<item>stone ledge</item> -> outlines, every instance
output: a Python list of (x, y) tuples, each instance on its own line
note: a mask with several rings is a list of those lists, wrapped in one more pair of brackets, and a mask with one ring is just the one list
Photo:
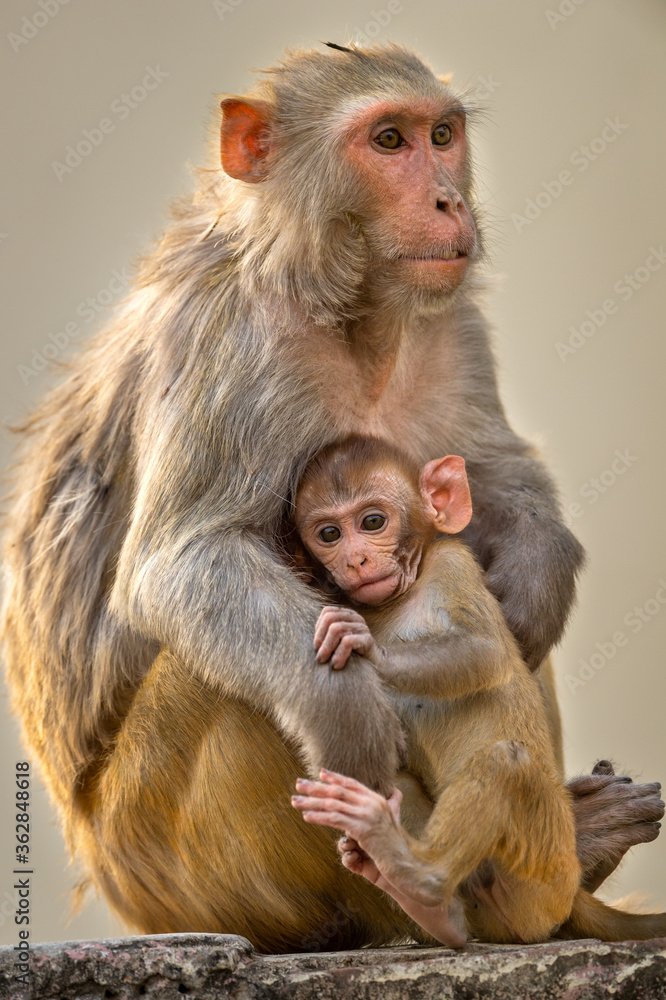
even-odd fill
[(245, 1000), (315, 1000), (427, 1000), (541, 1000), (596, 1000), (607, 997), (622, 1000), (666, 1000), (666, 939), (608, 944), (591, 939), (526, 946), (498, 946), (471, 944), (458, 953), (446, 948), (400, 947), (342, 952), (271, 956), (256, 955), (246, 938), (211, 934), (173, 934), (98, 940), (48, 943), (33, 946), (30, 986), (26, 988), (14, 980), (14, 950), (10, 947), (0, 948), (0, 999), (26, 997), (32, 1000), (111, 1000), (127, 1000), (141, 996), (179, 999), (188, 994), (200, 1000), (229, 997)]

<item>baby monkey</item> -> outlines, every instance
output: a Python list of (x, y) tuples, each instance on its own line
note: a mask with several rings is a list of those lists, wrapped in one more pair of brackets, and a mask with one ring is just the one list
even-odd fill
[[(349, 602), (364, 610), (329, 605), (322, 610), (313, 639), (318, 661), (342, 670), (353, 651), (367, 658), (393, 694), (408, 740), (407, 772), (419, 779), (429, 798), (430, 816), (425, 822), (408, 815), (401, 824), (399, 788), (388, 800), (351, 778), (322, 770), (321, 782), (299, 779), (293, 803), (307, 821), (345, 831), (339, 846), (344, 866), (385, 890), (432, 938), (458, 948), (470, 934), (491, 942), (533, 942), (547, 939), (561, 924), (564, 936), (593, 936), (612, 941), (621, 937), (627, 915), (612, 909), (578, 888), (580, 875), (571, 802), (559, 776), (539, 685), (524, 663), (497, 602), (484, 585), (483, 572), (464, 543), (453, 537), (470, 522), (472, 507), (463, 458), (453, 455), (428, 462), (421, 471), (400, 451), (382, 440), (354, 436), (321, 451), (308, 466), (296, 494), (295, 524), (302, 543)], [(632, 924), (632, 936), (651, 936), (655, 928)]]

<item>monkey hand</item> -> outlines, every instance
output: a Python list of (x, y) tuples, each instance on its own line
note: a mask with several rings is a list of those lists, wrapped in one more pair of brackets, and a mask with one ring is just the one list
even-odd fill
[(322, 609), (315, 631), (314, 644), (319, 664), (329, 661), (334, 669), (343, 669), (353, 651), (362, 655), (376, 665), (382, 660), (381, 649), (376, 643), (362, 615), (353, 610), (335, 606), (329, 606)]
[(521, 522), (528, 522), (532, 532), (523, 531), (518, 536), (496, 545), (485, 577), (488, 588), (500, 602), (507, 623), (518, 643), (522, 654), (529, 668), (536, 671), (550, 650), (560, 639), (574, 600), (576, 576), (583, 562), (583, 550), (576, 538), (560, 521), (535, 507), (524, 513)]

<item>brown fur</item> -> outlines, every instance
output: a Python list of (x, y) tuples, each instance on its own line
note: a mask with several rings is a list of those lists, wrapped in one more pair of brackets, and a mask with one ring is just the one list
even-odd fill
[[(404, 446), (419, 463), (450, 450), (467, 455), (477, 516), (470, 535), (515, 632), (536, 661), (558, 637), (569, 609), (582, 550), (560, 519), (552, 482), (528, 445), (510, 430), (499, 402), (486, 326), (477, 306), (474, 259), (459, 290), (445, 295), (410, 290), (396, 279), (396, 227), (405, 225), (404, 211), (377, 217), (376, 201), (351, 164), (335, 116), (367, 93), (409, 105), (426, 98), (459, 108), (460, 102), (411, 52), (391, 45), (353, 54), (335, 51), (293, 53), (267, 73), (255, 96), (266, 113), (267, 170), (260, 184), (230, 179), (216, 164), (201, 172), (196, 192), (176, 205), (172, 224), (140, 268), (134, 290), (115, 318), (73, 361), (69, 377), (27, 421), (5, 547), (4, 642), (12, 702), (61, 815), (69, 846), (81, 854), (117, 912), (140, 930), (244, 931), (261, 948), (297, 949), (319, 919), (331, 918), (355, 891), (365, 900), (325, 947), (394, 940), (406, 932), (405, 923), (370, 890), (351, 888), (351, 878), (331, 862), (325, 842), (295, 828), (287, 848), (282, 824), (271, 821), (257, 835), (255, 815), (244, 803), (289, 796), (294, 771), (326, 765), (387, 790), (397, 767), (400, 723), (375, 673), (361, 658), (342, 677), (314, 664), (311, 635), (322, 603), (277, 555), (284, 503), (309, 459), (328, 442), (348, 432), (378, 432)], [(438, 177), (475, 209), (468, 162), (456, 177)], [(186, 759), (182, 792), (170, 771)], [(531, 551), (531, 573), (523, 574), (522, 551)]]
[[(613, 941), (620, 934), (637, 938), (666, 933), (666, 914), (640, 916), (611, 909), (581, 890), (572, 803), (559, 773), (547, 715), (539, 685), (522, 660), (495, 598), (488, 592), (478, 562), (458, 538), (438, 536), (436, 515), (443, 514), (440, 530), (457, 531), (446, 525), (467, 489), (463, 479), (440, 478), (441, 495), (428, 500), (429, 476), (383, 440), (353, 437), (327, 447), (305, 470), (294, 514), (298, 526), (321, 522), (346, 525), (333, 545), (319, 544), (318, 554), (332, 574), (340, 564), (339, 551), (363, 564), (372, 578), (374, 552), (414, 542), (391, 525), (398, 507), (403, 525), (416, 524), (420, 559), (416, 581), (361, 612), (343, 612), (335, 625), (328, 609), (319, 620), (323, 638), (335, 629), (335, 641), (342, 645), (345, 625), (391, 691), (407, 735), (407, 772), (419, 777), (434, 806), (425, 824), (407, 831), (382, 814), (357, 842), (371, 855), (383, 878), (400, 886), (398, 895), (449, 905), (457, 892), (463, 898), (467, 924), (473, 935), (495, 943), (546, 941), (554, 930)], [(382, 530), (364, 532), (356, 527), (364, 509), (382, 511), (388, 518)], [(324, 785), (317, 823), (339, 814), (341, 800)], [(307, 797), (300, 806), (310, 818), (321, 799)], [(344, 817), (328, 822), (356, 837)], [(301, 539), (308, 547), (317, 541), (316, 528)], [(335, 579), (346, 593), (343, 578)]]

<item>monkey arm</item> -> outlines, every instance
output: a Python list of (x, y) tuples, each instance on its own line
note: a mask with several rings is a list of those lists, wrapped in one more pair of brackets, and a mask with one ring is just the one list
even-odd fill
[(487, 572), (486, 585), (501, 603), (506, 620), (529, 666), (536, 670), (552, 646), (560, 639), (574, 601), (576, 578), (585, 560), (582, 546), (562, 521), (554, 485), (541, 462), (527, 454), (513, 453), (482, 461), (469, 461), (467, 465), (475, 516), (463, 535), (473, 548)]
[[(245, 531), (204, 531), (205, 522), (193, 515), (189, 523), (184, 519), (170, 538), (148, 539), (146, 522), (135, 525), (136, 538), (129, 537), (121, 559), (113, 601), (116, 612), (126, 618), (134, 628), (160, 642), (211, 685), (265, 712), (304, 748), (307, 763), (314, 774), (323, 765), (357, 776), (385, 794), (392, 790), (402, 738), (399, 722), (379, 679), (369, 662), (356, 655), (343, 672), (316, 663), (312, 639), (321, 602), (279, 559), (264, 540)], [(150, 546), (147, 554), (139, 541)]]
[[(419, 576), (411, 594), (405, 595), (406, 604), (399, 614), (401, 621), (419, 620), (431, 631), (422, 638), (395, 640), (389, 637), (370, 658), (383, 680), (392, 687), (406, 694), (423, 695), (435, 698), (457, 698), (502, 684), (509, 680), (519, 662), (518, 650), (505, 622), (499, 604), (485, 586), (482, 572), (473, 555), (458, 538), (441, 538), (425, 553)], [(380, 616), (378, 622), (380, 633), (384, 632)]]
[[(406, 694), (425, 695), (435, 698), (457, 698), (504, 682), (511, 674), (509, 644), (513, 645), (499, 611), (495, 611), (496, 635), (483, 624), (478, 629), (459, 623), (424, 640), (414, 639), (382, 646), (375, 641), (367, 624), (359, 614), (351, 609), (328, 607), (322, 611), (315, 635), (315, 644), (320, 662), (329, 660), (334, 669), (344, 668), (352, 650), (356, 650), (371, 662), (385, 682)], [(519, 656), (514, 647), (514, 657)]]
[(404, 694), (428, 696), (432, 698), (453, 699), (491, 688), (507, 681), (511, 675), (511, 662), (498, 644), (491, 639), (463, 631), (452, 630), (436, 638), (380, 647), (380, 653), (375, 665), (379, 674), (387, 684)]

